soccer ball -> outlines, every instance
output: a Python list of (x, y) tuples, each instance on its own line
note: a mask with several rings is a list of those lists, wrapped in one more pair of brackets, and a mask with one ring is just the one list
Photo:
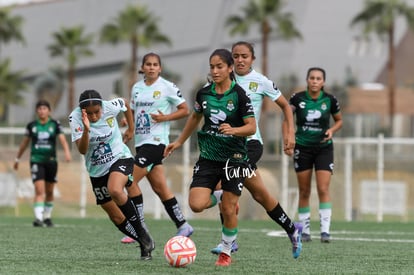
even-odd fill
[(168, 240), (164, 247), (164, 254), (167, 261), (171, 266), (176, 267), (184, 267), (194, 262), (196, 257), (196, 247), (194, 242), (190, 238), (183, 236), (175, 236)]

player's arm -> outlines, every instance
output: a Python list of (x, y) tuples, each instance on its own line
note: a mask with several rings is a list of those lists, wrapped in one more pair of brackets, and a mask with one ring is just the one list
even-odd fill
[(76, 143), (79, 153), (84, 155), (87, 151), (89, 146), (89, 135), (90, 123), (86, 113), (86, 109), (82, 109), (82, 120), (84, 127), (82, 132), (82, 136), (78, 139), (77, 138)]
[(193, 111), (192, 113), (187, 120), (183, 130), (180, 135), (174, 142), (169, 144), (165, 149), (164, 153), (164, 157), (168, 156), (169, 155), (176, 149), (180, 147), (190, 136), (196, 128), (200, 122), (204, 114)]
[(133, 113), (130, 107), (130, 104), (125, 100), (124, 99), (125, 105), (127, 109), (124, 113), (127, 128), (123, 136), (123, 140), (125, 144), (126, 143), (130, 141), (134, 136), (134, 122)]
[(21, 157), (26, 149), (30, 142), (30, 137), (25, 135), (21, 143), (20, 144), (19, 148), (14, 164), (14, 169), (17, 170), (18, 168), (19, 161)]
[(295, 133), (294, 122), (293, 113), (291, 107), (286, 99), (282, 94), (275, 102), (282, 110), (284, 116), (282, 124), (282, 131), (283, 139), (284, 151), (286, 152), (295, 147)]
[(68, 162), (71, 161), (71, 155), (68, 143), (67, 142), (65, 135), (62, 133), (58, 135), (58, 137), (64, 151), (65, 156), (65, 160)]

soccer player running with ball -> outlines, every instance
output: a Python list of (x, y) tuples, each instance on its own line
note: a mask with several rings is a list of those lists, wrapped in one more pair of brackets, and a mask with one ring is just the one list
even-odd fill
[[(234, 60), (236, 82), (243, 88), (250, 99), (254, 110), (257, 128), (255, 134), (247, 137), (247, 145), (249, 162), (254, 172), (251, 177), (246, 178), (244, 185), (249, 191), (254, 199), (263, 206), (270, 218), (282, 227), (286, 232), (292, 244), (292, 253), (294, 258), (298, 258), (301, 252), (302, 246), (301, 239), (302, 225), (299, 223), (293, 223), (276, 198), (270, 194), (265, 185), (256, 164), (261, 158), (263, 151), (263, 141), (259, 127), (259, 123), (263, 100), (267, 97), (277, 104), (283, 110), (285, 125), (283, 132), (283, 138), (284, 152), (289, 154), (289, 150), (293, 149), (295, 144), (294, 123), (292, 111), (287, 100), (273, 82), (263, 75), (255, 71), (252, 67), (255, 57), (253, 45), (244, 41), (239, 41), (232, 45), (232, 56)], [(219, 245), (211, 250), (212, 253), (217, 254), (221, 252), (223, 245), (221, 242)], [(238, 246), (235, 241), (232, 246), (232, 252), (237, 251)], [(221, 197), (222, 190), (218, 190), (214, 192), (216, 197)]]
[(223, 192), (221, 205), (223, 218), (222, 235), (223, 248), (216, 262), (216, 266), (229, 266), (231, 262), (231, 251), (232, 243), (236, 240), (238, 231), (238, 218), (236, 212), (238, 201), (242, 191), (245, 178), (252, 172), (247, 161), (246, 137), (256, 133), (256, 122), (254, 118), (254, 113), (250, 100), (242, 88), (235, 82), (233, 70), (233, 59), (230, 52), (225, 49), (216, 49), (209, 58), (210, 66), (210, 73), (213, 83), (204, 87), (197, 92), (194, 110), (188, 119), (182, 132), (175, 142), (169, 144), (166, 148), (164, 156), (167, 156), (184, 143), (203, 119), (205, 125), (197, 132), (200, 151), (199, 158), (193, 169), (193, 175), (189, 195), (189, 205), (193, 212), (198, 213), (215, 205), (217, 201), (213, 193), (218, 183), (221, 182)]
[[(142, 213), (138, 212), (134, 204), (124, 191), (125, 187), (132, 184), (132, 176), (134, 161), (132, 154), (126, 144), (133, 136), (133, 117), (128, 103), (120, 97), (109, 101), (102, 100), (101, 96), (96, 90), (86, 90), (80, 95), (79, 106), (74, 109), (69, 117), (72, 136), (72, 142), (76, 143), (78, 150), (85, 158), (85, 165), (90, 177), (97, 204), (101, 206), (114, 224), (120, 231), (139, 242), (141, 251), (141, 260), (152, 260), (151, 251), (155, 249), (155, 244), (146, 227)], [(121, 111), (125, 114), (128, 127), (123, 136), (120, 130), (117, 121), (117, 116)]]

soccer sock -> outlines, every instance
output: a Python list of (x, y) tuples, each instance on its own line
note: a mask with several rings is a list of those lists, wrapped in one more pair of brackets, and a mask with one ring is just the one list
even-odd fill
[(35, 218), (41, 221), (43, 220), (44, 204), (44, 202), (35, 202), (34, 205), (34, 212)]
[(222, 229), (222, 240), (223, 248), (222, 253), (224, 253), (228, 255), (229, 256), (231, 256), (231, 253), (232, 243), (236, 240), (237, 236), (238, 230), (237, 226), (236, 228), (229, 229), (223, 226)]
[(213, 193), (213, 195), (216, 199), (216, 203), (220, 203), (222, 198), (223, 190), (221, 189), (219, 190), (215, 190)]
[(332, 206), (331, 202), (326, 202), (324, 203), (320, 203), (319, 206), (320, 226), (321, 233), (323, 233), (324, 232), (329, 234), (330, 233), (330, 229), (332, 210)]
[(130, 198), (128, 198), (127, 202), (123, 205), (119, 206), (119, 207), (124, 215), (131, 225), (136, 233), (137, 236), (141, 239), (147, 239), (148, 235), (148, 231), (147, 231), (146, 227), (143, 227), (138, 216), (138, 214), (134, 204)]
[(53, 208), (53, 202), (45, 202), (44, 207), (43, 215), (43, 219), (50, 219), (51, 217), (52, 212)]
[(137, 211), (139, 221), (140, 221), (142, 227), (146, 229), (147, 231), (147, 228), (145, 222), (143, 206), (143, 198), (142, 194), (135, 197), (131, 198), (131, 200), (135, 206)]
[(177, 228), (178, 228), (186, 222), (186, 221), (179, 205), (178, 202), (175, 197), (174, 197), (170, 199), (162, 202), (168, 214), (171, 219), (175, 224)]
[(116, 226), (123, 234), (128, 236), (132, 238), (137, 241), (139, 240), (139, 239), (136, 232), (134, 228), (131, 224), (126, 218), (121, 224), (116, 225)]
[(310, 235), (310, 215), (311, 215), (310, 211), (310, 207), (304, 207), (298, 209), (298, 217), (303, 227), (303, 233)]
[(267, 214), (289, 234), (293, 234), (295, 229), (294, 225), (291, 220), (280, 205), (279, 202), (273, 210), (267, 212)]

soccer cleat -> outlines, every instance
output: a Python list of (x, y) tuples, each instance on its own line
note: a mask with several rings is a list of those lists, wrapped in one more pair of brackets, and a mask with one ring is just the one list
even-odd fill
[(224, 253), (220, 253), (218, 258), (215, 264), (217, 266), (229, 266), (231, 263), (231, 256), (228, 255)]
[(294, 223), (295, 226), (295, 230), (293, 234), (288, 234), (292, 244), (292, 250), (293, 258), (295, 258), (295, 259), (299, 257), (302, 249), (302, 240), (301, 242), (302, 236), (302, 224), (300, 223)]
[(312, 241), (311, 236), (311, 235), (306, 233), (302, 233), (302, 242), (310, 242)]
[(184, 224), (179, 227), (177, 232), (176, 235), (177, 236), (183, 236), (187, 237), (191, 236), (194, 230), (192, 226), (186, 222)]
[(43, 227), (43, 225), (44, 225), (42, 221), (38, 219), (37, 219), (33, 221), (33, 226), (36, 227)]
[(128, 236), (124, 236), (121, 240), (121, 243), (128, 244), (137, 242), (136, 241), (136, 240)]
[(321, 242), (324, 243), (330, 243), (330, 234), (325, 232), (322, 232), (321, 235)]
[(55, 225), (51, 222), (53, 221), (49, 218), (46, 219), (42, 222), (48, 227), (52, 227)]
[(141, 257), (140, 259), (145, 261), (147, 260), (151, 260), (152, 258), (151, 252), (155, 249), (155, 244), (151, 236), (148, 234), (146, 241), (139, 240), (141, 252)]
[[(223, 244), (221, 243), (219, 244), (215, 247), (216, 248), (211, 249), (211, 253), (218, 255), (221, 253), (222, 253), (223, 248)], [(232, 242), (231, 253), (234, 253), (238, 251), (238, 245), (236, 241), (234, 241)]]

